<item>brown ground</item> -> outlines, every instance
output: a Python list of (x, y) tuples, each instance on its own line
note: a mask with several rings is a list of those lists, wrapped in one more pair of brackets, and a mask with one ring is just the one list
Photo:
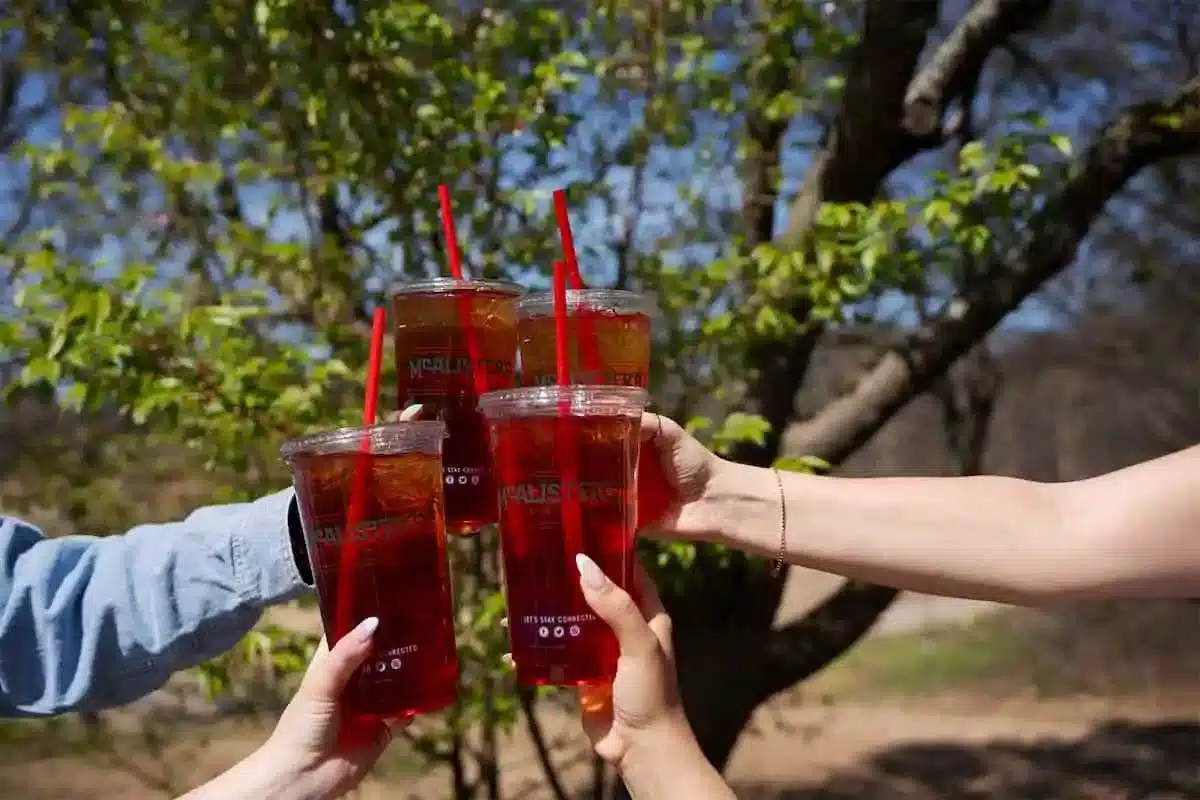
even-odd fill
[[(1200, 607), (1139, 606), (1119, 612), (1106, 608), (1068, 616), (1026, 612), (990, 616), (969, 628), (971, 637), (928, 654), (919, 629), (994, 608), (914, 596), (892, 611), (870, 643), (797, 694), (780, 698), (761, 709), (734, 754), (727, 774), (742, 798), (962, 800), (1090, 800), (1200, 798), (1200, 661)], [(256, 723), (224, 719), (190, 724), (164, 746), (163, 759), (146, 758), (142, 743), (119, 741), (123, 764), (100, 761), (94, 748), (70, 757), (60, 742), (47, 747), (7, 742), (0, 750), (0, 797), (138, 800), (173, 796), (156, 785), (192, 786), (237, 760), (264, 738), (271, 722), (269, 714)], [(570, 715), (548, 706), (539, 713), (567, 785), (584, 787), (591, 772), (586, 748)], [(503, 744), (504, 797), (522, 800), (550, 799), (523, 725)], [(437, 771), (416, 777), (392, 762), (360, 792), (363, 798), (446, 798), (447, 776)], [(791, 590), (785, 616), (799, 612), (833, 585), (819, 576), (803, 574)], [(1155, 645), (1167, 655), (1147, 660), (1127, 656)], [(930, 665), (938, 666), (937, 685), (930, 683)], [(275, 618), (303, 624), (303, 616)]]

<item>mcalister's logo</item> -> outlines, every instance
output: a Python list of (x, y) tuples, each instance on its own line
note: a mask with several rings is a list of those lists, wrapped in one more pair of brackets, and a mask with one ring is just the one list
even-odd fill
[(507, 485), (500, 488), (500, 507), (504, 508), (511, 504), (530, 504), (537, 505), (560, 504), (566, 501), (576, 502), (582, 505), (592, 505), (624, 502), (629, 490), (621, 485), (605, 482), (564, 483), (547, 480)]

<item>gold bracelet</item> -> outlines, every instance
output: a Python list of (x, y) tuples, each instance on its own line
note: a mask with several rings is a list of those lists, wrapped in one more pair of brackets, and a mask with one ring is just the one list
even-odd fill
[(780, 527), (778, 548), (772, 568), (772, 577), (778, 577), (782, 571), (784, 565), (786, 548), (787, 514), (786, 501), (781, 473), (777, 469), (771, 468), (775, 477), (779, 495), (780, 505)]

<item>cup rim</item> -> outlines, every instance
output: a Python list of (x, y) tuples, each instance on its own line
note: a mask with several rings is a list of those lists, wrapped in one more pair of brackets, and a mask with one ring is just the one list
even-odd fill
[[(444, 422), (437, 420), (407, 420), (366, 425), (341, 427), (304, 435), (284, 443), (280, 448), (280, 457), (287, 463), (302, 455), (329, 455), (358, 452), (364, 435), (373, 441), (378, 437), (392, 435), (397, 439), (399, 447), (397, 453), (411, 452), (416, 453), (430, 452), (428, 445), (418, 446), (423, 442), (440, 441), (445, 437), (446, 427)], [(407, 442), (408, 449), (403, 448)]]
[(389, 295), (393, 297), (417, 294), (446, 294), (463, 291), (500, 293), (517, 297), (525, 293), (525, 288), (511, 281), (483, 279), (478, 280), (458, 279), (451, 277), (437, 277), (393, 284), (389, 289)]
[(571, 415), (640, 416), (648, 404), (649, 396), (647, 390), (639, 387), (593, 384), (570, 384), (568, 385), (532, 386), (495, 390), (480, 395), (477, 409), (487, 417), (559, 415), (565, 403)]
[[(642, 315), (649, 318), (654, 316), (656, 307), (651, 297), (645, 294), (622, 289), (596, 288), (568, 289), (566, 293), (566, 302), (568, 311), (574, 311), (581, 307), (595, 307), (605, 311), (610, 311), (615, 315)], [(554, 312), (553, 292), (547, 291), (525, 293), (518, 302), (518, 316), (526, 318), (552, 316)]]

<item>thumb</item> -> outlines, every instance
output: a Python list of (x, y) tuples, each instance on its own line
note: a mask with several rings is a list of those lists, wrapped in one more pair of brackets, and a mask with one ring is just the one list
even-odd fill
[(593, 560), (581, 553), (576, 555), (576, 563), (580, 576), (580, 585), (585, 599), (589, 606), (613, 631), (618, 641), (622, 656), (644, 656), (655, 652), (658, 648), (658, 641), (637, 604), (629, 594), (610, 580)]
[(348, 682), (370, 653), (372, 638), (379, 624), (378, 617), (368, 617), (338, 641), (332, 649), (314, 659), (300, 686), (299, 692), (315, 700), (337, 701)]

